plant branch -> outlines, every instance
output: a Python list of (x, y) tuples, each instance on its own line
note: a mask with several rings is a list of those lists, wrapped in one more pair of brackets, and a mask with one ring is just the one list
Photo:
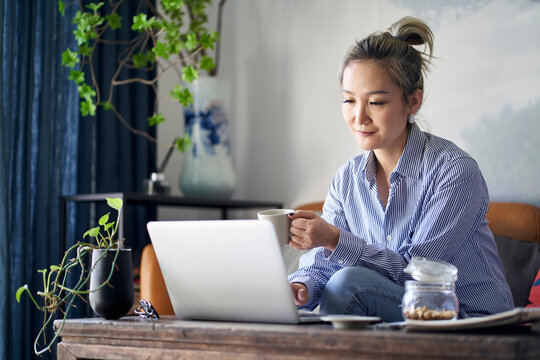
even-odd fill
[(157, 9), (152, 3), (151, 0), (145, 0), (145, 2), (149, 10), (158, 17), (160, 18), (164, 18), (164, 17)]
[[(181, 61), (179, 60), (169, 64), (161, 70), (158, 73), (154, 79), (149, 80), (141, 78), (131, 78), (123, 80), (111, 80), (111, 86), (124, 85), (131, 83), (141, 83), (147, 85), (151, 85), (155, 84), (168, 69), (173, 68)], [(195, 56), (199, 52), (203, 50), (202, 47), (200, 47), (189, 56), (191, 57)], [(197, 65), (199, 64), (194, 64)]]
[(139, 130), (130, 125), (117, 110), (114, 106), (111, 109), (116, 116), (126, 128), (130, 131), (135, 135), (139, 135), (144, 137), (148, 139), (150, 141), (154, 143), (158, 143), (158, 140), (147, 132)]
[(124, 59), (120, 62), (117, 70), (113, 76), (111, 81), (111, 86), (109, 92), (108, 102), (111, 102), (112, 98), (113, 91), (113, 87), (112, 84), (116, 83), (115, 82), (115, 79), (119, 76), (121, 71), (124, 67), (125, 65), (131, 57), (131, 56), (135, 50), (135, 46), (133, 46), (129, 49), (128, 53)]

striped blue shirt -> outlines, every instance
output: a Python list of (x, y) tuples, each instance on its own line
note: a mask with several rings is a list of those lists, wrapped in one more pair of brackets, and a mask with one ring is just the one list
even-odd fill
[(410, 130), (406, 145), (397, 165), (390, 177), (390, 189), (386, 209), (378, 196), (375, 169), (376, 162), (373, 151), (368, 151), (352, 159), (341, 167), (333, 179), (323, 207), (323, 218), (340, 229), (339, 242), (334, 252), (319, 247), (301, 256), (298, 270), (289, 276), (289, 281), (304, 283), (308, 289), (310, 301), (304, 308), (313, 309), (318, 305), (328, 279), (339, 269), (349, 266), (362, 266), (375, 270), (401, 285), (412, 277), (403, 271), (413, 256), (443, 260), (456, 266), (459, 271), (455, 289), (460, 303), (459, 318), (484, 316), (514, 308), (512, 296), (505, 278), (502, 264), (498, 256), (495, 241), (485, 218), (489, 203), (487, 187), (477, 164), (468, 154), (449, 141), (421, 131), (415, 123)]

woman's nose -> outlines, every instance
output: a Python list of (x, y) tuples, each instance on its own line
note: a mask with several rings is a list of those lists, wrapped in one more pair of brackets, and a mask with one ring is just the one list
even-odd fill
[(370, 119), (368, 115), (364, 106), (359, 105), (355, 110), (355, 117), (354, 122), (359, 124), (363, 124), (371, 122), (370, 121)]

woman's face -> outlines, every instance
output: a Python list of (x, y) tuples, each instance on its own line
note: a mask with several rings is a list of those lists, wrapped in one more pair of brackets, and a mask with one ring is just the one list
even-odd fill
[[(402, 98), (400, 88), (391, 78), (386, 69), (370, 61), (363, 61), (349, 64), (344, 70), (342, 85), (343, 96), (342, 111), (344, 118), (359, 146), (365, 150), (380, 150), (394, 154), (401, 154), (405, 145), (407, 137), (407, 119), (410, 112), (415, 113), (419, 106), (414, 106), (418, 99), (411, 99), (410, 104), (406, 104)], [(421, 99), (421, 90), (418, 91)]]

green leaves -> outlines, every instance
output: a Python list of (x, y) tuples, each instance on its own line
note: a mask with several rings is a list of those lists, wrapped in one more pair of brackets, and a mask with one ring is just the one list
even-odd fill
[(194, 80), (198, 78), (198, 72), (193, 65), (190, 65), (182, 67), (182, 80), (185, 81), (190, 82), (190, 84)]
[(74, 81), (75, 83), (80, 85), (80, 84), (84, 82), (85, 78), (84, 74), (82, 71), (76, 70), (70, 70), (70, 74), (68, 78), (70, 80)]
[(120, 29), (122, 27), (121, 20), (122, 22), (122, 17), (115, 12), (116, 13), (109, 14), (105, 16), (106, 20), (108, 21), (109, 25), (112, 30)]
[[(77, 24), (77, 28), (73, 32), (79, 46), (87, 46), (91, 39), (95, 39), (99, 36), (100, 30), (100, 26), (105, 22), (105, 18), (100, 15), (99, 12), (100, 8), (104, 5), (103, 1), (98, 3), (91, 3), (85, 6), (88, 9), (92, 11), (88, 12), (80, 9), (73, 19), (73, 23)], [(108, 17), (112, 19), (113, 25), (110, 27), (118, 25), (118, 16), (115, 12)], [(60, 6), (60, 1), (59, 4), (59, 10), (61, 9), (65, 10), (65, 5)], [(111, 21), (112, 20), (108, 20), (110, 25)]]
[(146, 67), (148, 63), (150, 63), (154, 62), (154, 53), (149, 51), (149, 52), (142, 53), (138, 53), (133, 55), (132, 58), (133, 63), (136, 68), (142, 68)]
[(95, 116), (96, 109), (96, 105), (94, 103), (94, 97), (96, 96), (96, 92), (87, 84), (84, 83), (80, 85), (79, 84), (78, 89), (81, 99), (83, 99), (80, 104), (80, 111), (83, 116)]
[(99, 219), (98, 224), (101, 226), (105, 226), (107, 223), (109, 219), (109, 216), (110, 212), (104, 215)]
[[(96, 9), (93, 13), (78, 10), (72, 22), (77, 24), (77, 28), (74, 32), (75, 37), (79, 46), (88, 43), (92, 39), (98, 38), (98, 27), (104, 23), (105, 18), (98, 14)], [(102, 3), (96, 4), (92, 3), (87, 6), (94, 5), (93, 7), (98, 9), (104, 4)]]
[(186, 107), (191, 103), (193, 102), (193, 98), (191, 93), (188, 89), (184, 89), (181, 85), (176, 85), (169, 95), (174, 99), (180, 103), (185, 107)]
[(192, 142), (188, 134), (186, 134), (182, 137), (184, 138), (177, 138), (175, 141), (175, 147), (180, 151), (183, 153), (186, 149), (190, 147)]
[(174, 11), (179, 11), (184, 4), (184, 1), (178, 0), (161, 0), (161, 4), (164, 9), (166, 13), (170, 13)]
[(83, 84), (78, 87), (78, 88), (81, 98), (83, 98), (88, 101), (94, 99), (92, 98), (96, 96), (96, 92), (87, 84)]
[(105, 102), (101, 102), (100, 105), (105, 110), (109, 110), (113, 108), (113, 106), (111, 102), (107, 101)]
[[(120, 216), (120, 212), (123, 205), (123, 202), (121, 198), (106, 198), (108, 206), (118, 211), (117, 217), (117, 221), (109, 222), (110, 216), (110, 212), (100, 217), (98, 222), (98, 226), (90, 229), (84, 233), (83, 238), (86, 238), (87, 236), (95, 238), (98, 246), (104, 248), (112, 246), (113, 238), (116, 233), (118, 225), (118, 220)], [(101, 229), (103, 228), (105, 235), (101, 234)], [(116, 227), (113, 229), (111, 228)]]
[(79, 63), (79, 58), (77, 53), (72, 51), (68, 47), (62, 54), (62, 60), (61, 65), (67, 67), (71, 68), (75, 67), (75, 65)]
[(152, 51), (156, 56), (161, 57), (165, 59), (168, 59), (169, 57), (169, 49), (167, 45), (167, 44), (158, 41), (155, 46), (152, 50)]
[(87, 5), (86, 4), (86, 8), (90, 9), (91, 10), (95, 13), (104, 5), (104, 2), (99, 2), (101, 3), (91, 3)]
[(216, 67), (216, 65), (211, 57), (204, 55), (206, 56), (203, 56), (200, 62), (200, 67), (202, 70), (206, 70), (209, 74), (210, 72), (210, 71)]
[(158, 113), (148, 118), (148, 125), (151, 126), (155, 126), (160, 124), (164, 122), (165, 120), (165, 119), (163, 115), (164, 114)]
[(133, 24), (131, 28), (132, 30), (139, 31), (144, 31), (146, 22), (147, 20), (147, 15), (145, 14), (140, 14), (133, 17)]
[(123, 205), (123, 200), (120, 198), (106, 198), (106, 199), (108, 206), (120, 212)]
[(184, 45), (187, 50), (192, 51), (196, 49), (198, 45), (197, 44), (197, 37), (195, 33), (190, 33), (186, 35), (186, 40), (184, 44)]
[(218, 33), (214, 31), (215, 32), (209, 33), (205, 33), (201, 34), (200, 41), (201, 46), (205, 49), (210, 48), (210, 49), (214, 49), (215, 48), (215, 44), (218, 38)]
[(96, 237), (98, 236), (100, 231), (100, 227), (99, 226), (88, 230), (84, 233), (83, 238), (86, 238), (88, 236), (92, 237)]
[(92, 52), (92, 48), (86, 44), (81, 44), (83, 45), (79, 45), (79, 48), (78, 53), (82, 56), (90, 56)]
[(95, 104), (91, 102), (87, 101), (82, 101), (80, 104), (80, 111), (82, 116), (95, 116), (96, 110), (97, 108)]
[(65, 3), (63, 1), (59, 0), (57, 3), (59, 12), (62, 16), (65, 16)]
[(59, 271), (61, 269), (60, 266), (55, 265), (51, 265), (50, 267), (50, 271), (52, 272)]
[(30, 293), (29, 290), (28, 285), (26, 284), (18, 288), (17, 292), (16, 290), (16, 296), (15, 294), (16, 300), (19, 304), (20, 303), (20, 299), (23, 292), (26, 291)]
[(148, 19), (146, 14), (140, 13), (142, 14), (137, 15), (133, 17), (133, 24), (131, 28), (132, 30), (136, 31), (141, 32), (149, 30), (155, 25), (156, 25), (156, 19), (154, 16)]

